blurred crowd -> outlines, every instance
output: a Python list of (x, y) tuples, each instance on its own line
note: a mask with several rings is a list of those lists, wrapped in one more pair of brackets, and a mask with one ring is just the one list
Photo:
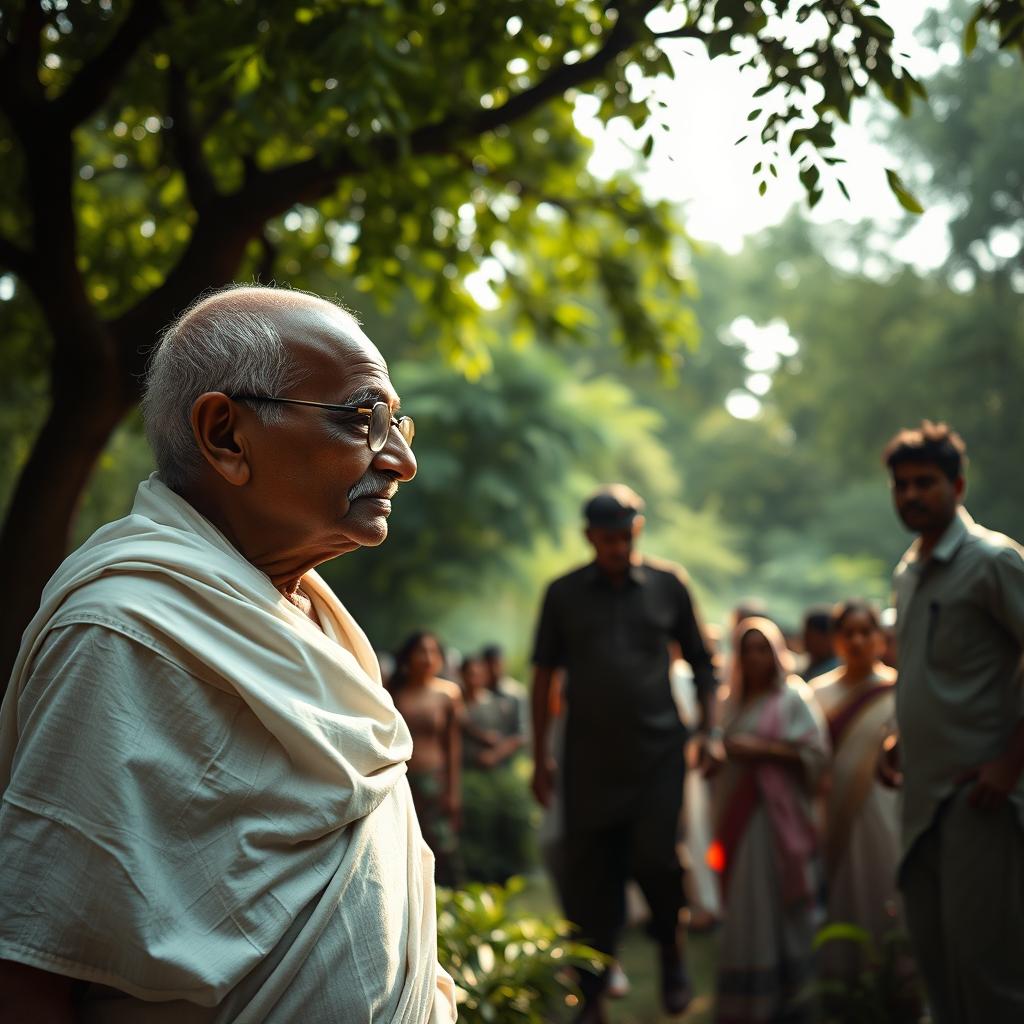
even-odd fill
[(525, 685), (507, 674), (502, 647), (491, 643), (478, 652), (466, 653), (444, 646), (437, 634), (424, 630), (410, 634), (394, 654), (380, 655), (385, 683), (412, 733), (414, 746), (407, 776), (423, 834), (435, 857), (435, 872), (438, 883), (452, 888), (470, 881), (501, 882), (531, 867), (534, 831), (524, 772), (516, 773), (515, 756), (527, 746), (528, 696)]
[(442, 645), (428, 632), (411, 637), (397, 654), (389, 688), (416, 741), (409, 780), (441, 882), (498, 880), (525, 863), (480, 867), (488, 840), (507, 851), (533, 832), (514, 758), (531, 741), (530, 789), (543, 811), (537, 843), (567, 919), (602, 958), (600, 968), (579, 971), (579, 1024), (602, 1024), (606, 999), (624, 993), (630, 984), (616, 958), (624, 926), (642, 920), (657, 949), (662, 1007), (675, 1016), (693, 999), (682, 932), (717, 930), (715, 1020), (720, 1024), (812, 1021), (849, 1019), (855, 1004), (865, 1020), (917, 1021), (926, 1006), (935, 1024), (1024, 1020), (1020, 965), (1024, 956), (1024, 721), (1020, 714), (1024, 620), (1024, 553), (1018, 544), (975, 523), (965, 508), (964, 443), (948, 426), (927, 422), (896, 435), (884, 451), (896, 512), (915, 538), (893, 573), (894, 607), (882, 610), (859, 598), (808, 610), (795, 630), (758, 598), (742, 602), (723, 627), (703, 624), (683, 568), (639, 553), (636, 545), (645, 524), (643, 499), (624, 484), (602, 487), (583, 507), (584, 529), (594, 559), (549, 583), (535, 630), (527, 731), (524, 687), (505, 676), (500, 651), (462, 659), (457, 682), (444, 678)]
[[(878, 949), (892, 945), (901, 928), (895, 882), (899, 853), (896, 763), (877, 765), (876, 754), (896, 737), (892, 686), (895, 680), (894, 612), (859, 600), (808, 609), (799, 628), (778, 622), (762, 601), (750, 598), (735, 608), (726, 628), (709, 622), (703, 629), (720, 684), (713, 738), (721, 745), (717, 758), (702, 767), (698, 741), (687, 743), (685, 791), (677, 832), (678, 851), (685, 868), (686, 926), (691, 933), (722, 931), (722, 947), (729, 945), (728, 914), (741, 926), (741, 946), (758, 929), (779, 949), (764, 954), (790, 960), (794, 991), (806, 981), (814, 933), (828, 920), (862, 927), (831, 942), (823, 958), (826, 975), (855, 978)], [(415, 738), (408, 778), (424, 835), (435, 856), (437, 880), (445, 886), (506, 881), (512, 874), (532, 869), (540, 856), (558, 890), (563, 886), (560, 807), (556, 798), (538, 821), (525, 799), (528, 778), (516, 756), (529, 753), (529, 694), (525, 685), (507, 673), (502, 649), (494, 643), (469, 654), (445, 645), (435, 633), (424, 630), (411, 634), (394, 653), (379, 653), (385, 683)], [(760, 688), (768, 688), (781, 673), (804, 704), (786, 728), (816, 782), (812, 792), (794, 794), (805, 806), (815, 833), (805, 846), (798, 891), (809, 890), (804, 933), (787, 937), (770, 904), (787, 895), (771, 892), (762, 859), (773, 856), (773, 832), (761, 829), (761, 848), (734, 865), (739, 827), (733, 822), (734, 849), (717, 823), (741, 797), (733, 792), (730, 763), (748, 764), (767, 752), (745, 749), (738, 735), (758, 735), (758, 722), (744, 723), (739, 706)], [(701, 721), (692, 669), (675, 646), (669, 675), (679, 718), (692, 734)], [(550, 751), (557, 764), (563, 751), (566, 698), (561, 679), (550, 697)], [(627, 892), (629, 920), (642, 925), (650, 914), (638, 888)], [(631, 982), (616, 963), (607, 977), (610, 996), (626, 995)], [(913, 970), (905, 953), (893, 966), (908, 981)], [(728, 970), (728, 950), (723, 948), (723, 972)]]

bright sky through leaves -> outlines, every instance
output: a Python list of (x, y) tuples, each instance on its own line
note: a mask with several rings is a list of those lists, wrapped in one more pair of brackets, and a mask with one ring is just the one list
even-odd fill
[[(763, 82), (753, 71), (739, 71), (740, 58), (708, 59), (702, 45), (680, 39), (665, 44), (676, 71), (675, 80), (661, 79), (655, 83), (655, 96), (668, 104), (665, 119), (671, 131), (656, 138), (654, 150), (638, 176), (650, 196), (684, 204), (686, 229), (695, 237), (737, 252), (745, 238), (781, 221), (790, 209), (805, 198), (794, 168), (779, 167), (779, 178), (773, 179), (765, 196), (758, 195), (758, 181), (751, 168), (765, 155), (747, 118), (760, 103), (752, 94)], [(885, 181), (885, 169), (898, 161), (872, 138), (867, 107), (855, 106), (852, 124), (837, 129), (837, 152), (849, 162), (840, 169), (852, 197), (849, 202), (833, 187), (810, 216), (815, 222), (872, 220), (895, 222), (903, 213)], [(881, 13), (896, 32), (897, 50), (909, 55), (908, 67), (919, 78), (926, 78), (945, 63), (955, 63), (961, 52), (951, 43), (938, 54), (921, 46), (913, 35), (928, 10), (940, 6), (928, 0), (884, 0)], [(577, 108), (577, 124), (598, 142), (591, 169), (603, 176), (639, 167), (636, 154), (644, 140), (620, 119), (605, 132), (595, 118), (597, 102), (584, 96)], [(946, 209), (929, 209), (892, 251), (894, 256), (928, 270), (942, 263), (948, 246)], [(737, 146), (736, 140), (749, 133), (749, 141)], [(635, 87), (647, 92), (648, 83), (635, 83)]]

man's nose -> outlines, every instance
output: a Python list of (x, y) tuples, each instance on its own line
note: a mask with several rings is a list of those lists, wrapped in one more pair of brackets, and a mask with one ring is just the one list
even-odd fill
[(389, 432), (388, 440), (382, 449), (375, 455), (372, 463), (375, 469), (395, 474), (398, 481), (403, 483), (413, 479), (417, 471), (417, 460), (410, 447), (398, 429), (393, 426)]

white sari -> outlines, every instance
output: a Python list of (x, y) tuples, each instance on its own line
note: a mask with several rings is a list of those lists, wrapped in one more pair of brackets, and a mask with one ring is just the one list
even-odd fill
[[(895, 729), (895, 692), (891, 681), (875, 674), (853, 686), (843, 683), (840, 669), (816, 681), (814, 692), (827, 718), (834, 747), (831, 784), (827, 806), (826, 857), (829, 920), (856, 924), (868, 931), (877, 943), (899, 924), (896, 877), (900, 854), (898, 793), (878, 782), (876, 766), (884, 737)], [(862, 967), (859, 949), (845, 943), (827, 951), (827, 966), (844, 974), (854, 974)]]

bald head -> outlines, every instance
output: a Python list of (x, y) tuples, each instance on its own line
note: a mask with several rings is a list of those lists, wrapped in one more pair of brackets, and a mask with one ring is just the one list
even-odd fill
[[(164, 332), (151, 358), (142, 405), (145, 428), (162, 479), (173, 488), (180, 490), (192, 481), (202, 465), (190, 422), (192, 405), (204, 393), (284, 395), (318, 367), (343, 361), (384, 361), (349, 312), (323, 299), (303, 292), (266, 287), (242, 286), (223, 289), (199, 299)], [(283, 416), (280, 407), (266, 402), (255, 410), (263, 424), (273, 425)]]
[(341, 307), (317, 295), (298, 290), (252, 285), (232, 285), (218, 291), (207, 294), (196, 301), (182, 314), (174, 326), (182, 328), (197, 327), (215, 322), (219, 319), (248, 313), (276, 320), (299, 311), (320, 310), (327, 314), (335, 314), (339, 322), (347, 323), (358, 331), (358, 323), (354, 316)]

